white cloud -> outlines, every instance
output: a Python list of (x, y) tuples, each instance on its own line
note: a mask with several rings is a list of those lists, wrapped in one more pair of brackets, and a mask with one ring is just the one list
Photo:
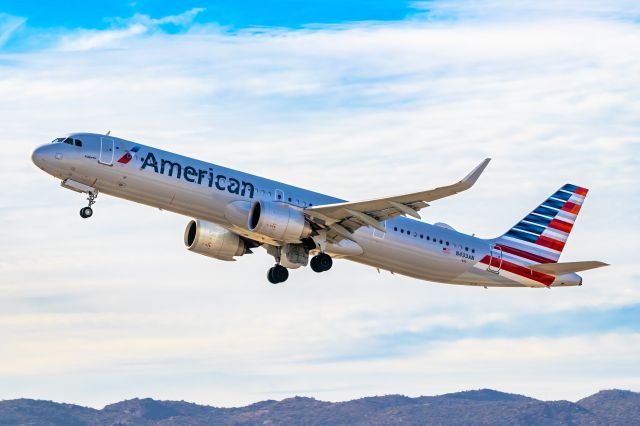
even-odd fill
[(124, 29), (102, 30), (81, 30), (67, 36), (62, 37), (57, 48), (63, 51), (83, 51), (101, 48), (122, 46), (122, 43), (128, 41), (133, 37), (143, 34), (149, 30), (147, 26), (140, 24), (134, 24)]
[(132, 18), (115, 20), (116, 28), (105, 30), (83, 29), (61, 36), (59, 41), (55, 49), (63, 51), (83, 51), (96, 49), (113, 48), (126, 48), (128, 43), (140, 36), (155, 30), (164, 25), (170, 24), (182, 27), (187, 27), (191, 25), (198, 14), (206, 9), (200, 8), (194, 8), (180, 14), (167, 16), (160, 18), (151, 18), (150, 16), (142, 14), (135, 14)]
[(4, 46), (14, 34), (17, 30), (23, 26), (27, 19), (21, 17), (0, 13), (0, 47)]
[[(152, 395), (227, 405), (286, 394), (285, 389), (310, 389), (310, 394), (331, 400), (384, 392), (431, 393), (485, 386), (543, 396), (542, 388), (557, 377), (565, 379), (552, 397), (576, 398), (600, 387), (630, 386), (639, 373), (628, 361), (638, 353), (637, 336), (612, 334), (566, 338), (468, 339), (414, 347), (392, 358), (325, 363), (316, 361), (351, 353), (355, 346), (382, 334), (410, 333), (441, 326), (471, 327), (505, 322), (534, 312), (562, 318), (563, 310), (638, 304), (640, 293), (635, 254), (640, 206), (635, 177), (638, 173), (640, 29), (630, 23), (596, 19), (525, 23), (421, 22), (335, 26), (313, 29), (228, 33), (206, 26), (192, 26), (183, 34), (167, 35), (151, 27), (171, 22), (145, 22), (139, 19), (102, 31), (84, 30), (64, 35), (55, 50), (2, 56), (16, 65), (0, 67), (0, 117), (4, 118), (0, 180), (8, 183), (0, 200), (0, 331), (9, 350), (0, 352), (0, 397), (37, 396), (98, 405), (128, 396)], [(457, 180), (486, 155), (495, 159), (474, 190), (428, 207), (425, 221), (444, 220), (465, 231), (491, 237), (503, 231), (567, 180), (592, 188), (563, 259), (602, 259), (613, 264), (611, 268), (585, 273), (584, 287), (546, 291), (486, 290), (424, 283), (341, 261), (326, 275), (298, 269), (284, 287), (268, 287), (263, 276), (272, 262), (261, 249), (231, 265), (185, 252), (180, 241), (186, 218), (101, 196), (91, 221), (81, 221), (76, 213), (84, 198), (63, 189), (28, 162), (30, 149), (57, 136), (75, 130), (101, 131), (351, 199), (416, 190)], [(170, 20), (186, 24), (197, 12)]]
[(205, 8), (194, 8), (176, 15), (170, 15), (155, 19), (143, 14), (136, 14), (131, 20), (135, 22), (139, 22), (148, 25), (158, 26), (159, 25), (171, 24), (179, 26), (188, 26), (192, 24), (197, 16), (197, 15), (206, 10)]

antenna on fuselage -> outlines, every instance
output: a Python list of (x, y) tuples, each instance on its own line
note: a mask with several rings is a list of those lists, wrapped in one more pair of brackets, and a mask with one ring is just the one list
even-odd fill
[(109, 130), (106, 134), (106, 136), (109, 136), (111, 132), (111, 130)]

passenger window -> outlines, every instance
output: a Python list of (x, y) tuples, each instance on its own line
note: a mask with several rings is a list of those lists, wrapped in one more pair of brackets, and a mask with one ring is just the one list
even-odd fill
[(394, 227), (394, 231), (396, 231), (397, 233), (398, 229), (397, 227), (396, 227)]
[(420, 238), (423, 239), (423, 234), (420, 234)]
[(465, 247), (465, 251), (469, 251), (469, 248), (467, 247)]
[(472, 253), (475, 253), (475, 249), (472, 249)]
[(449, 242), (447, 241), (446, 240), (446, 245), (449, 246)]
[(288, 202), (292, 202), (292, 198), (290, 197), (288, 197)]
[(81, 141), (78, 139), (74, 139), (75, 145), (75, 146), (80, 147), (82, 147), (82, 141)]
[(404, 234), (404, 229), (401, 228), (401, 233)]
[(427, 236), (426, 240), (427, 239), (428, 242), (430, 240), (430, 236)]
[(443, 242), (443, 240), (439, 240), (439, 243), (442, 244)]

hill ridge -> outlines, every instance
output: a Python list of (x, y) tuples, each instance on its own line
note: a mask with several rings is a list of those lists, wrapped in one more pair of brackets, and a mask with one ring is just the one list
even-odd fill
[(330, 402), (303, 396), (296, 396), (279, 400), (267, 400), (240, 407), (224, 408), (181, 401), (157, 400), (150, 398), (133, 398), (110, 404), (98, 409), (72, 404), (22, 398), (0, 401), (0, 425), (35, 424), (46, 426), (77, 426), (122, 425), (165, 426), (177, 424), (194, 426), (215, 424), (234, 425), (262, 425), (267, 424), (290, 425), (298, 424), (313, 425), (424, 425), (464, 424), (475, 425), (556, 425), (621, 425), (640, 425), (640, 393), (617, 389), (603, 390), (576, 402), (566, 401), (543, 401), (526, 396), (489, 389), (478, 389), (433, 396), (410, 397), (397, 394), (365, 397), (341, 402)]

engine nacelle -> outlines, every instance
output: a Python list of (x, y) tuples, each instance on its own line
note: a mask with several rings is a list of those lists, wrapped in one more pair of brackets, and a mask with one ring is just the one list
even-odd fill
[(189, 222), (185, 230), (184, 237), (184, 242), (187, 249), (196, 253), (215, 258), (220, 260), (231, 261), (235, 260), (233, 256), (241, 256), (247, 252), (247, 247), (244, 241), (236, 234), (216, 224), (195, 219)]
[(312, 230), (302, 211), (288, 204), (264, 201), (255, 201), (251, 207), (249, 214), (247, 226), (249, 230), (261, 234), (279, 241), (292, 242), (296, 242), (311, 235)]

